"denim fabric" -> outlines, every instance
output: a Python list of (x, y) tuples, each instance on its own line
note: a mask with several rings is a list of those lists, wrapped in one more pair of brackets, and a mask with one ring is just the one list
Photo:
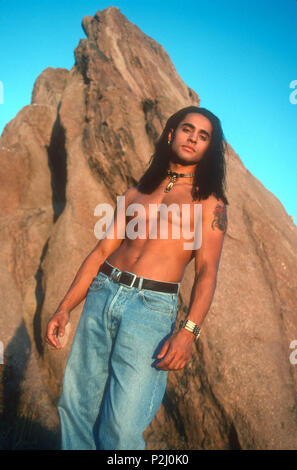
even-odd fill
[(65, 370), (63, 388), (58, 407), (61, 424), (61, 449), (92, 449), (121, 450), (145, 449), (145, 442), (142, 435), (160, 407), (166, 388), (168, 372), (156, 368), (156, 356), (165, 340), (173, 333), (177, 311), (178, 293), (173, 294), (141, 289), (141, 285), (137, 287), (129, 287), (114, 281), (104, 273), (99, 272), (90, 285)]

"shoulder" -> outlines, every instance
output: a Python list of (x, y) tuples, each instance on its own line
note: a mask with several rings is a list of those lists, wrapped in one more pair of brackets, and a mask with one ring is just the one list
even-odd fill
[(125, 197), (130, 199), (136, 196), (139, 192), (137, 188), (137, 186), (133, 186), (135, 187), (129, 187), (123, 194)]
[(194, 203), (196, 205), (202, 205), (203, 211), (207, 213), (211, 212), (216, 209), (224, 210), (225, 212), (226, 208), (226, 205), (224, 201), (220, 198), (218, 198), (214, 195), (213, 194), (208, 197), (208, 198), (201, 200), (195, 200)]
[(121, 195), (121, 197), (125, 197), (125, 203), (126, 207), (133, 202), (135, 198), (138, 194), (139, 192), (136, 186), (134, 187), (130, 187), (125, 190)]

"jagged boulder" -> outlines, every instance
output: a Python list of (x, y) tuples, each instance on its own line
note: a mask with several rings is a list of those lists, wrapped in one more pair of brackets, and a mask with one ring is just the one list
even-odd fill
[[(75, 51), (75, 63), (71, 70), (46, 68), (36, 80), (30, 105), (23, 108), (5, 128), (0, 139), (1, 256), (0, 276), (4, 302), (0, 316), (1, 336), (6, 354), (1, 376), (2, 418), (15, 422), (15, 435), (12, 428), (9, 436), (0, 426), (0, 440), (2, 447), (56, 448), (58, 442), (59, 424), (56, 407), (62, 384), (64, 368), (83, 304), (73, 310), (63, 350), (55, 351), (43, 342), (47, 323), (65, 294), (82, 262), (97, 242), (94, 233), (96, 204), (105, 202), (115, 205), (117, 196), (139, 179), (145, 169), (157, 138), (169, 116), (181, 107), (199, 103), (199, 96), (182, 82), (164, 49), (127, 20), (117, 8), (112, 7), (82, 19), (82, 26), (88, 38), (81, 39)], [(183, 371), (170, 372), (166, 394), (160, 410), (145, 434), (148, 449), (260, 449), (297, 448), (296, 404), (297, 368), (289, 362), (290, 342), (297, 338), (296, 295), (297, 228), (280, 203), (243, 165), (238, 155), (228, 146), (227, 159), (227, 188), (229, 225), (222, 254), (216, 292), (211, 308), (204, 322), (200, 339), (193, 349), (192, 360)], [(187, 268), (181, 288), (178, 321), (186, 315), (194, 274), (193, 261)], [(28, 421), (35, 430), (20, 434), (19, 429), (28, 429)]]

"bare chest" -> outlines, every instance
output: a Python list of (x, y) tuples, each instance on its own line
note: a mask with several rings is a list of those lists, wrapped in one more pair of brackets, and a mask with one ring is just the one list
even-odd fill
[(200, 209), (197, 205), (197, 201), (193, 202), (190, 185), (176, 185), (167, 193), (163, 192), (166, 185), (162, 185), (162, 187), (156, 189), (153, 193), (149, 195), (138, 193), (128, 206), (126, 212), (126, 226), (127, 230), (135, 231), (135, 227), (140, 233), (140, 238), (152, 238), (152, 233), (154, 238), (183, 238), (183, 234), (194, 231)]

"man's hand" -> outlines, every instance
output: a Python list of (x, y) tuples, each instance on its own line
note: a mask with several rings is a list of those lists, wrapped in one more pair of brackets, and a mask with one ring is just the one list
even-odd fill
[(190, 358), (192, 345), (195, 339), (194, 333), (189, 332), (182, 327), (178, 332), (174, 334), (165, 342), (157, 356), (158, 359), (163, 358), (156, 366), (163, 370), (178, 370), (183, 369)]
[(69, 320), (69, 312), (64, 310), (56, 312), (50, 320), (47, 327), (47, 332), (45, 340), (49, 345), (53, 346), (57, 349), (61, 349), (62, 346), (58, 338), (64, 336), (65, 331), (65, 327)]

